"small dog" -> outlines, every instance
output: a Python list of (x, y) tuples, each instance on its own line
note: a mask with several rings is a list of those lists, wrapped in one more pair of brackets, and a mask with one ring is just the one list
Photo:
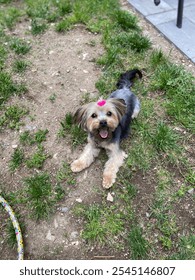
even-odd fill
[(111, 94), (107, 100), (102, 99), (97, 102), (92, 102), (79, 108), (74, 115), (74, 119), (77, 124), (86, 131), (88, 132), (88, 143), (80, 157), (71, 164), (71, 170), (74, 172), (79, 172), (88, 167), (89, 167), (98, 155), (101, 148), (105, 149), (109, 158), (105, 165), (105, 168), (103, 174), (103, 187), (107, 189), (111, 187), (115, 181), (117, 172), (122, 165), (124, 159), (128, 156), (119, 148), (120, 141), (128, 136), (132, 119), (136, 118), (140, 110), (140, 103), (137, 97), (131, 92), (130, 88), (135, 77), (138, 73), (140, 79), (142, 78), (142, 74), (139, 70), (135, 69), (127, 72), (121, 75), (117, 84), (117, 90), (111, 93)]

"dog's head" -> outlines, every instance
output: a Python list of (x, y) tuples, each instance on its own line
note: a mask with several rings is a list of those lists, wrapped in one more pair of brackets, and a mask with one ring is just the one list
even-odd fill
[(77, 124), (79, 124), (83, 129), (87, 131), (92, 135), (99, 140), (107, 140), (112, 137), (112, 133), (118, 126), (121, 119), (126, 112), (126, 108), (125, 101), (122, 99), (111, 98), (107, 100), (100, 100), (97, 102), (93, 102), (83, 106), (76, 111), (74, 118)]

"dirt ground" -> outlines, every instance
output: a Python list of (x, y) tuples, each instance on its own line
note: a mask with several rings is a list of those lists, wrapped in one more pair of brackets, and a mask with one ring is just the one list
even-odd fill
[[(20, 132), (27, 130), (34, 131), (38, 129), (48, 129), (47, 141), (44, 146), (50, 158), (45, 164), (45, 168), (52, 176), (62, 165), (63, 160), (70, 164), (83, 147), (76, 148), (73, 153), (70, 146), (65, 139), (58, 139), (57, 135), (60, 127), (60, 122), (68, 112), (74, 112), (79, 105), (84, 94), (89, 92), (91, 98), (99, 95), (94, 83), (100, 78), (101, 70), (94, 64), (94, 59), (100, 56), (104, 52), (101, 42), (101, 36), (88, 32), (81, 24), (65, 34), (60, 34), (54, 31), (53, 24), (44, 35), (33, 37), (27, 33), (29, 22), (21, 22), (11, 34), (31, 41), (32, 48), (26, 59), (32, 64), (22, 78), (29, 90), (27, 94), (22, 97), (16, 97), (11, 100), (13, 104), (19, 103), (30, 109), (30, 114), (24, 120), (25, 126), (21, 128)], [(128, 255), (126, 250), (119, 253), (113, 248), (105, 247), (104, 249), (91, 246), (81, 239), (80, 234), (82, 229), (80, 220), (72, 216), (71, 209), (76, 203), (84, 203), (100, 201), (106, 195), (102, 192), (101, 181), (103, 167), (100, 160), (97, 160), (94, 165), (78, 176), (76, 185), (58, 206), (57, 210), (48, 221), (35, 222), (31, 219), (25, 219), (26, 230), (24, 235), (25, 245), (25, 259), (92, 259), (105, 255), (115, 259), (126, 259)], [(1, 135), (0, 146), (0, 174), (2, 182), (8, 186), (10, 191), (18, 190), (21, 186), (21, 178), (32, 174), (31, 170), (23, 168), (13, 173), (8, 172), (10, 159), (15, 146), (19, 145), (18, 133), (6, 131)], [(160, 47), (166, 53), (171, 53), (171, 59), (177, 63), (181, 64), (194, 74), (195, 70), (192, 62), (181, 53), (128, 5), (126, 1), (122, 1), (122, 7), (129, 10), (139, 16), (141, 25), (145, 34), (150, 38), (156, 48)], [(0, 244), (0, 259), (16, 259), (16, 250), (8, 248), (1, 237)], [(57, 97), (54, 104), (49, 99), (54, 93)], [(0, 214), (6, 220), (6, 214)], [(22, 80), (18, 75), (17, 79)], [(1, 227), (5, 226), (5, 221)]]

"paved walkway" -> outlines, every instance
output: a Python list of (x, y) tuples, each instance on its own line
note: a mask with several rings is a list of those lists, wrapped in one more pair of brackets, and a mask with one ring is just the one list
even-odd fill
[(176, 27), (177, 12), (178, 0), (161, 0), (161, 2), (157, 7), (154, 3), (154, 0), (128, 0), (129, 3), (138, 11), (161, 32), (165, 35), (166, 38), (170, 41), (195, 63), (195, 0), (184, 0), (183, 23), (181, 28)]

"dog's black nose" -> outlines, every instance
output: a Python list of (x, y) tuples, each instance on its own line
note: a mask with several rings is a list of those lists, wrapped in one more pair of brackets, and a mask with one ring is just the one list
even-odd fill
[(107, 125), (107, 121), (105, 120), (104, 120), (100, 121), (101, 128), (102, 127), (106, 127)]

